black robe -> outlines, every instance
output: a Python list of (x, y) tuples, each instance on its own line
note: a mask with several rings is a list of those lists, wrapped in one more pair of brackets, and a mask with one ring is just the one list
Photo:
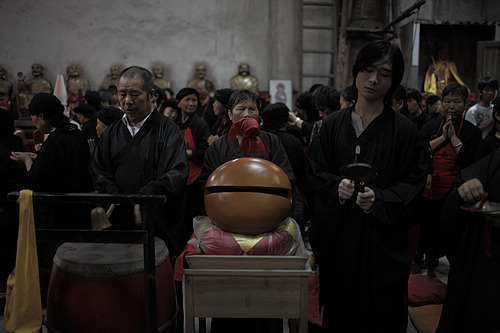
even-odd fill
[[(411, 206), (417, 196), (421, 195), (426, 178), (428, 145), (410, 120), (388, 107), (384, 108), (383, 113), (374, 119), (357, 139), (352, 122), (353, 106), (334, 113), (323, 120), (321, 130), (311, 143), (309, 154), (312, 170), (310, 181), (316, 194), (310, 240), (320, 271), (320, 304), (325, 306), (323, 327), (336, 332), (403, 332), (406, 322), (405, 309), (405, 299), (410, 263), (408, 240), (408, 217), (411, 213)], [(343, 204), (339, 201), (338, 187), (341, 180), (341, 167), (354, 162), (356, 145), (360, 146), (361, 150), (357, 162), (373, 164), (378, 172), (378, 178), (367, 185), (375, 192), (375, 202), (370, 212), (365, 212), (355, 204), (357, 193)]]
[[(94, 158), (91, 166), (95, 188), (99, 193), (124, 194), (145, 194), (150, 195), (165, 194), (168, 200), (164, 207), (150, 210), (155, 216), (155, 234), (166, 242), (171, 256), (177, 255), (184, 247), (187, 240), (182, 224), (182, 215), (184, 200), (184, 194), (188, 172), (188, 167), (183, 136), (174, 122), (163, 116), (155, 109), (133, 138), (122, 120), (113, 123), (103, 134), (94, 151)], [(133, 215), (129, 209), (126, 216), (122, 216), (125, 220), (114, 219), (113, 226), (124, 229), (134, 228)]]
[(488, 200), (494, 202), (500, 202), (500, 150), (493, 153), (461, 171), (452, 186), (453, 190), (448, 197), (443, 208), (442, 221), (447, 237), (447, 253), (450, 263), (447, 290), (441, 317), (437, 332), (441, 333), (482, 332), (500, 332), (500, 227), (491, 227), (490, 256), (486, 255), (485, 240), (487, 223), (483, 215), (479, 213), (471, 213), (460, 208), (462, 201), (457, 190), (460, 185), (473, 178), (478, 178), (483, 185), (484, 190), (488, 193)]
[(477, 147), (475, 155), (476, 160), (478, 160), (487, 156), (493, 152), (494, 151), (499, 149), (500, 147), (500, 138), (495, 135), (490, 135), (485, 138), (481, 141)]
[[(228, 139), (228, 135), (226, 134), (215, 141), (206, 151), (205, 158), (200, 176), (200, 181), (204, 185), (213, 171), (226, 162), (237, 158), (244, 157), (238, 149), (239, 145), (237, 138), (230, 140)], [(286, 153), (279, 139), (276, 135), (267, 132), (261, 131), (259, 137), (262, 141), (265, 147), (265, 153), (251, 153), (249, 157), (255, 157), (264, 159), (272, 162), (280, 167), (287, 175), (293, 186), (295, 179), (293, 171)]]

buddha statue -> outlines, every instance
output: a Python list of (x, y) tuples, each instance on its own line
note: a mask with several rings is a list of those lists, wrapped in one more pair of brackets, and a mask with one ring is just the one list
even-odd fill
[(425, 92), (441, 96), (443, 89), (451, 83), (456, 82), (460, 83), (462, 86), (464, 84), (459, 75), (458, 70), (454, 62), (450, 60), (451, 50), (451, 44), (450, 40), (441, 40), (438, 44), (438, 60), (436, 61), (432, 57), (432, 62), (427, 71), (425, 76), (424, 87)]
[(80, 104), (83, 102), (83, 98), (86, 92), (90, 89), (90, 85), (89, 81), (81, 76), (80, 70), (77, 65), (72, 64), (67, 67), (66, 73), (66, 77), (65, 82), (68, 95), (68, 100), (72, 103), (76, 103)]
[(25, 76), (22, 72), (18, 72), (17, 76), (18, 82), (18, 89), (19, 107), (20, 111), (24, 111), (28, 109), (28, 106), (34, 96), (38, 93), (43, 92), (52, 93), (53, 88), (51, 82), (43, 77), (44, 71), (44, 66), (40, 64), (32, 64), (32, 74), (33, 78), (25, 82)]
[(191, 80), (188, 81), (187, 86), (191, 88), (196, 89), (198, 82), (205, 80), (209, 82), (209, 85), (213, 87), (212, 91), (209, 92), (211, 93), (215, 92), (215, 85), (214, 85), (212, 80), (211, 79), (206, 77), (206, 69), (205, 65), (201, 64), (197, 64), (195, 68), (195, 73)]
[(235, 90), (240, 89), (245, 89), (253, 91), (257, 94), (259, 93), (258, 82), (257, 78), (251, 75), (250, 74), (249, 64), (240, 64), (239, 69), (239, 74), (232, 77), (230, 81), (230, 85), (231, 89)]
[(118, 65), (114, 65), (110, 67), (109, 75), (108, 73), (107, 76), (106, 76), (98, 90), (100, 90), (98, 91), (108, 90), (109, 86), (113, 86), (111, 85), (117, 86), (117, 82), (119, 74), (121, 70), (119, 66)]
[(12, 82), (10, 82), (7, 78), (7, 71), (4, 67), (0, 66), (0, 100), (3, 101), (12, 101), (13, 86)]
[(163, 90), (168, 89), (172, 89), (172, 82), (168, 80), (164, 79), (164, 66), (160, 64), (155, 64), (157, 65), (154, 65), (152, 70), (154, 78), (154, 84)]

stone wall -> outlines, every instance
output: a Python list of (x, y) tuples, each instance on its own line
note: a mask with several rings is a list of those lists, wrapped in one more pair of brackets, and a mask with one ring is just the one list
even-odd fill
[(174, 90), (180, 90), (193, 75), (196, 64), (203, 63), (207, 68), (207, 75), (212, 78), (218, 88), (229, 87), (230, 76), (237, 75), (239, 63), (249, 63), (252, 75), (258, 77), (260, 90), (267, 90), (269, 79), (299, 80), (295, 57), (297, 45), (294, 38), (296, 22), (296, 1), (284, 0), (170, 0), (166, 1), (154, 0), (110, 0), (106, 1), (88, 0), (83, 1), (65, 0), (32, 1), (27, 0), (2, 0), (0, 4), (1, 19), (0, 24), (0, 65), (5, 66), (9, 73), (9, 79), (16, 85), (17, 72), (23, 72), (27, 79), (31, 78), (31, 64), (40, 63), (46, 67), (45, 75), (54, 85), (57, 74), (65, 74), (67, 65), (74, 64), (79, 66), (83, 74), (90, 82), (93, 89), (97, 89), (109, 71), (110, 66), (117, 64), (123, 67), (137, 65), (151, 69), (156, 62), (165, 66), (165, 78), (172, 81)]

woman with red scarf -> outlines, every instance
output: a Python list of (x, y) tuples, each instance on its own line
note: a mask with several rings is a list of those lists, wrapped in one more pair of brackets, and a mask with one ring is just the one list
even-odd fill
[[(225, 162), (242, 157), (258, 157), (272, 162), (280, 167), (288, 176), (293, 186), (295, 178), (286, 153), (279, 138), (271, 133), (260, 131), (260, 127), (258, 122), (261, 103), (259, 97), (253, 92), (242, 88), (232, 93), (228, 104), (229, 108), (228, 115), (233, 124), (228, 133), (214, 141), (206, 151), (203, 167), (199, 180), (204, 184), (212, 172)], [(259, 319), (227, 319), (213, 318), (211, 332), (221, 333), (232, 332), (282, 332), (282, 320), (274, 319), (263, 320)]]
[(295, 179), (292, 169), (285, 151), (279, 139), (276, 135), (266, 132), (260, 131), (259, 119), (261, 102), (259, 97), (251, 91), (244, 89), (237, 90), (231, 95), (228, 106), (229, 108), (228, 114), (232, 124), (229, 132), (218, 139), (210, 145), (206, 152), (200, 177), (200, 181), (204, 184), (210, 175), (217, 167), (230, 160), (242, 157), (256, 157), (265, 159), (272, 162), (280, 167), (286, 173), (293, 185)]
[(425, 211), (421, 223), (422, 232), (419, 252), (416, 256), (425, 254), (425, 260), (427, 267), (427, 274), (431, 277), (435, 276), (435, 270), (439, 263), (440, 252), (439, 245), (440, 238), (439, 225), (439, 218), (443, 204), (453, 181), (460, 170), (468, 166), (474, 162), (475, 150), (481, 140), (481, 133), (478, 128), (463, 118), (468, 92), (466, 87), (457, 83), (452, 83), (443, 90), (442, 99), (442, 105), (445, 115), (443, 119), (438, 119), (427, 123), (422, 127), (422, 131), (429, 140), (432, 153), (433, 169), (430, 188), (428, 192), (424, 193), (424, 203)]
[(186, 229), (188, 236), (193, 233), (192, 219), (199, 215), (205, 215), (203, 200), (203, 192), (201, 184), (198, 180), (200, 174), (205, 152), (208, 146), (207, 140), (210, 134), (210, 130), (208, 125), (196, 112), (199, 102), (199, 95), (196, 89), (190, 88), (183, 88), (176, 94), (177, 103), (181, 113), (177, 119), (177, 124), (184, 135), (184, 139), (189, 167), (189, 172), (187, 184), (187, 196), (184, 220)]

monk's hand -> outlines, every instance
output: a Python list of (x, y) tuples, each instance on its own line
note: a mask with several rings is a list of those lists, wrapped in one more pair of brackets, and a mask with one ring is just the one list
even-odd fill
[(363, 191), (358, 192), (356, 203), (359, 207), (363, 209), (365, 212), (370, 211), (373, 206), (375, 199), (375, 194), (373, 190), (368, 187), (365, 187)]
[(458, 189), (458, 192), (460, 196), (465, 202), (472, 203), (478, 202), (481, 198), (484, 192), (483, 186), (481, 182), (476, 178), (474, 178), (462, 184)]
[(354, 192), (354, 182), (348, 179), (343, 179), (340, 183), (338, 188), (339, 194), (339, 198), (343, 200), (346, 200), (351, 198)]

